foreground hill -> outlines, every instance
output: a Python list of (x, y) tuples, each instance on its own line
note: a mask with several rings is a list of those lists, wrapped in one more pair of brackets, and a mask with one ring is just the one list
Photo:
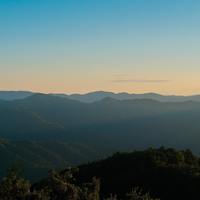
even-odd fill
[(85, 165), (79, 167), (79, 171), (76, 176), (78, 183), (88, 182), (94, 176), (101, 180), (101, 193), (104, 197), (109, 195), (110, 193), (119, 195), (118, 197), (124, 198), (126, 193), (135, 187), (143, 188), (144, 191), (148, 191), (154, 197), (158, 197), (163, 200), (176, 200), (180, 199), (185, 200), (194, 200), (200, 198), (200, 193), (199, 189), (200, 185), (200, 159), (192, 154), (190, 150), (180, 151), (173, 149), (164, 149), (166, 148), (154, 149), (151, 148), (145, 151), (137, 151), (130, 153), (117, 153), (110, 158)]
[(47, 199), (52, 200), (60, 200), (64, 199), (79, 200), (143, 200), (158, 200), (158, 196), (160, 200), (195, 200), (200, 198), (200, 158), (193, 155), (190, 150), (183, 150), (179, 151), (171, 148), (167, 149), (163, 147), (157, 149), (150, 149), (143, 151), (136, 151), (129, 153), (116, 153), (112, 156), (106, 159), (79, 166), (79, 168), (68, 168), (59, 172), (51, 171), (47, 177), (38, 182), (31, 184), (22, 178), (13, 170), (8, 173), (7, 177), (0, 181), (0, 197), (2, 200), (13, 199), (19, 199), (28, 200), (32, 199), (41, 200)]

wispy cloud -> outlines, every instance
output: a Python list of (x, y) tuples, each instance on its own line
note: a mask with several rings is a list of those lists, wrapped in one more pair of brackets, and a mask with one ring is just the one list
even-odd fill
[(121, 73), (117, 74), (114, 74), (113, 77), (125, 77), (129, 76), (129, 74)]
[(158, 79), (114, 79), (116, 80), (112, 80), (112, 82), (119, 83), (164, 83), (169, 82), (172, 80)]

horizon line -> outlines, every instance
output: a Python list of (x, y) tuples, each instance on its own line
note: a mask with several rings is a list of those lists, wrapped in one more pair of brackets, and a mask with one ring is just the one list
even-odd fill
[(134, 95), (138, 95), (151, 94), (165, 96), (180, 96), (184, 97), (191, 96), (196, 96), (200, 95), (200, 93), (190, 94), (167, 94), (156, 92), (149, 92), (133, 93), (128, 92), (124, 91), (117, 92), (105, 90), (93, 90), (86, 92), (71, 92), (67, 93), (63, 92), (46, 92), (42, 91), (26, 90), (14, 89), (12, 90), (0, 89), (0, 92), (27, 92), (35, 94), (55, 94), (72, 95), (85, 95), (95, 93), (106, 93), (119, 94), (123, 94)]

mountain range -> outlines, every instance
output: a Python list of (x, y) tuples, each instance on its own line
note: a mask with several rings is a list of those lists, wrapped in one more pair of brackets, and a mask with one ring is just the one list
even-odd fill
[[(181, 149), (189, 148), (197, 154), (200, 154), (199, 140), (200, 142), (200, 125), (199, 121), (200, 115), (200, 102), (191, 100), (176, 102), (165, 102), (152, 99), (123, 99), (121, 100), (109, 97), (89, 103), (53, 94), (39, 94), (37, 93), (15, 99), (0, 100), (0, 154), (4, 162), (0, 167), (0, 175), (5, 174), (5, 170), (13, 163), (18, 162), (23, 163), (28, 177), (38, 173), (38, 177), (33, 177), (33, 179), (41, 177), (47, 169), (56, 168), (61, 168), (67, 166), (72, 166), (108, 156), (117, 151), (128, 151), (148, 148), (151, 147), (167, 146)], [(28, 174), (30, 167), (32, 172)]]
[[(163, 95), (155, 93), (151, 93), (137, 94), (132, 93), (132, 94), (124, 92), (122, 93), (116, 93), (104, 91), (94, 91), (96, 92), (92, 92), (84, 94), (61, 94), (57, 93), (51, 94), (56, 96), (65, 97), (69, 99), (75, 100), (86, 103), (90, 103), (101, 100), (108, 97), (118, 100), (124, 100), (143, 99), (151, 99), (163, 102), (177, 102), (188, 101), (192, 100), (193, 101), (200, 101), (200, 95), (180, 96), (182, 95)], [(22, 99), (32, 95), (36, 94), (36, 92), (24, 91), (0, 91), (0, 99), (5, 100), (11, 100)]]
[(8, 101), (12, 100), (21, 99), (25, 98), (34, 94), (33, 92), (25, 91), (0, 91), (0, 99), (4, 100), (8, 100)]

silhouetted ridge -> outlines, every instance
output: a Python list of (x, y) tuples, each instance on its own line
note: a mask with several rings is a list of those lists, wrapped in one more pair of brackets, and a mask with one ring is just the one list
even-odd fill
[[(64, 185), (69, 186), (69, 183), (80, 187), (88, 185), (92, 186), (89, 191), (93, 191), (92, 188), (96, 188), (100, 189), (96, 196), (98, 198), (91, 198), (94, 200), (104, 199), (112, 194), (115, 197), (114, 200), (120, 199), (127, 200), (153, 200), (152, 198), (159, 198), (162, 200), (176, 200), (180, 199), (185, 200), (189, 199), (194, 200), (198, 199), (200, 196), (199, 186), (200, 182), (200, 158), (196, 156), (189, 150), (178, 150), (171, 148), (160, 147), (159, 149), (150, 148), (144, 151), (137, 151), (126, 153), (116, 153), (112, 156), (106, 159), (93, 162), (74, 168), (67, 168), (59, 172), (53, 171), (54, 179), (52, 179), (52, 171), (48, 177), (37, 183), (32, 186), (32, 190), (43, 190), (49, 187), (55, 192), (54, 195), (59, 191), (59, 194), (63, 194), (67, 195), (66, 190), (55, 190), (59, 187), (63, 189)], [(132, 188), (142, 188), (143, 193), (148, 192), (150, 194), (146, 196), (138, 196), (136, 192), (132, 192), (132, 197), (128, 198), (127, 194), (136, 190)], [(95, 179), (97, 184), (99, 179), (101, 184), (96, 187), (92, 184), (84, 184), (89, 182)], [(71, 181), (67, 184), (59, 184), (68, 181), (67, 177), (71, 177)], [(79, 200), (84, 196), (81, 196), (75, 200)], [(142, 193), (137, 193), (141, 195)]]
[(80, 166), (79, 171), (76, 177), (79, 183), (87, 182), (94, 176), (100, 179), (102, 184), (101, 192), (104, 197), (109, 195), (110, 193), (115, 194), (120, 198), (124, 198), (126, 193), (135, 187), (143, 188), (145, 191), (149, 191), (153, 197), (159, 197), (163, 200), (176, 200), (180, 199), (187, 200), (189, 199), (194, 200), (198, 197), (200, 197), (199, 187), (200, 181), (200, 161), (199, 157), (194, 156), (190, 150), (179, 151), (174, 149), (162, 147), (158, 149), (151, 148), (145, 151), (137, 151), (130, 153), (115, 153), (112, 157), (99, 161)]
[[(146, 93), (142, 94), (130, 93), (123, 92), (119, 93), (108, 92), (104, 91), (94, 91), (96, 92), (92, 92), (84, 94), (72, 94), (70, 95), (62, 93), (60, 94), (52, 94), (50, 95), (62, 97), (86, 103), (91, 103), (97, 101), (99, 101), (107, 97), (110, 97), (118, 100), (139, 99), (151, 99), (163, 102), (181, 102), (191, 100), (196, 101), (200, 101), (200, 95), (183, 96), (173, 95), (163, 95), (155, 93)], [(32, 92), (14, 91), (0, 91), (0, 99), (6, 100), (10, 100), (23, 99), (37, 93)]]

